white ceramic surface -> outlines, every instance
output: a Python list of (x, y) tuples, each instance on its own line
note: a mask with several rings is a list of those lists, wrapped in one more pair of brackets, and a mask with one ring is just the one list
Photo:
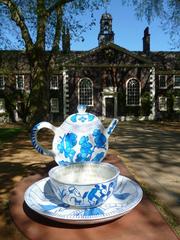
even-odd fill
[(60, 202), (54, 194), (52, 190), (49, 178), (45, 178), (31, 185), (26, 191), (24, 197), (25, 202), (31, 209), (45, 217), (49, 218), (53, 220), (65, 223), (74, 224), (91, 224), (100, 223), (115, 219), (131, 211), (141, 201), (143, 194), (141, 187), (137, 183), (126, 177), (120, 175), (118, 178), (118, 184), (116, 192), (103, 204), (100, 206), (95, 208), (79, 209), (68, 205)]
[(88, 208), (96, 207), (104, 203), (112, 194), (116, 188), (117, 184), (117, 179), (120, 172), (118, 168), (111, 164), (107, 163), (96, 163), (89, 162), (85, 163), (79, 163), (73, 164), (66, 166), (57, 166), (53, 168), (49, 171), (49, 175), (52, 188), (55, 194), (59, 200), (63, 202), (72, 206), (84, 208), (90, 207)]

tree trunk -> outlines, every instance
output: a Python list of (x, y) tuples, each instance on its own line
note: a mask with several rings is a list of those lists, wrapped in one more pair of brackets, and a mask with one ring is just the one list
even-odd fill
[(49, 80), (48, 65), (45, 61), (45, 57), (43, 53), (40, 59), (39, 57), (35, 59), (31, 60), (31, 65), (30, 63), (31, 69), (31, 83), (30, 104), (30, 118), (29, 120), (30, 124), (34, 124), (39, 122), (42, 121), (48, 121), (49, 119), (50, 100), (49, 97)]

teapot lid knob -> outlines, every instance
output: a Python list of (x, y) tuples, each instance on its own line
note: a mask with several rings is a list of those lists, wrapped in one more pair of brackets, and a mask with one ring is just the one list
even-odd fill
[(77, 109), (78, 113), (85, 113), (86, 111), (86, 105), (80, 104), (77, 106)]

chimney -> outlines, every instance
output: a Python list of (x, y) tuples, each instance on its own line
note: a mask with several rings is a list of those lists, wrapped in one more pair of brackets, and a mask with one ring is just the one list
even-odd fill
[(146, 27), (144, 31), (143, 44), (143, 52), (147, 55), (149, 55), (150, 51), (150, 40), (149, 27)]
[(62, 32), (62, 49), (63, 53), (69, 53), (70, 51), (70, 33), (68, 28), (64, 26)]

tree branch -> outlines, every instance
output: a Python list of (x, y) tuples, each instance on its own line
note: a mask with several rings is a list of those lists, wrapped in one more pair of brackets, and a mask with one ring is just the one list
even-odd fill
[(43, 0), (38, 0), (37, 3), (37, 38), (36, 43), (37, 47), (42, 49), (45, 50), (45, 36), (46, 26), (47, 14), (46, 16), (45, 1)]
[(51, 65), (52, 67), (55, 63), (56, 53), (59, 49), (59, 43), (61, 35), (62, 29), (62, 13), (63, 15), (62, 7), (58, 7), (56, 10), (56, 15), (57, 15), (56, 19), (56, 23), (55, 32), (54, 38), (52, 46), (52, 50), (50, 54), (49, 55), (49, 62), (51, 62), (50, 66)]
[(52, 49), (55, 50), (59, 50), (59, 42), (61, 34), (62, 26), (62, 13), (63, 15), (62, 10), (62, 9), (60, 6), (56, 11), (57, 17), (56, 24), (55, 33)]
[(58, 0), (57, 2), (47, 9), (47, 14), (49, 15), (55, 10), (60, 7), (61, 7), (67, 3), (73, 2), (75, 0)]
[(25, 23), (24, 18), (19, 10), (17, 5), (11, 0), (0, 0), (0, 4), (1, 3), (7, 6), (10, 11), (11, 15), (11, 19), (13, 20), (20, 29), (21, 31), (22, 37), (25, 43), (26, 47), (27, 51), (28, 50), (32, 49), (33, 45), (33, 43), (27, 27)]

